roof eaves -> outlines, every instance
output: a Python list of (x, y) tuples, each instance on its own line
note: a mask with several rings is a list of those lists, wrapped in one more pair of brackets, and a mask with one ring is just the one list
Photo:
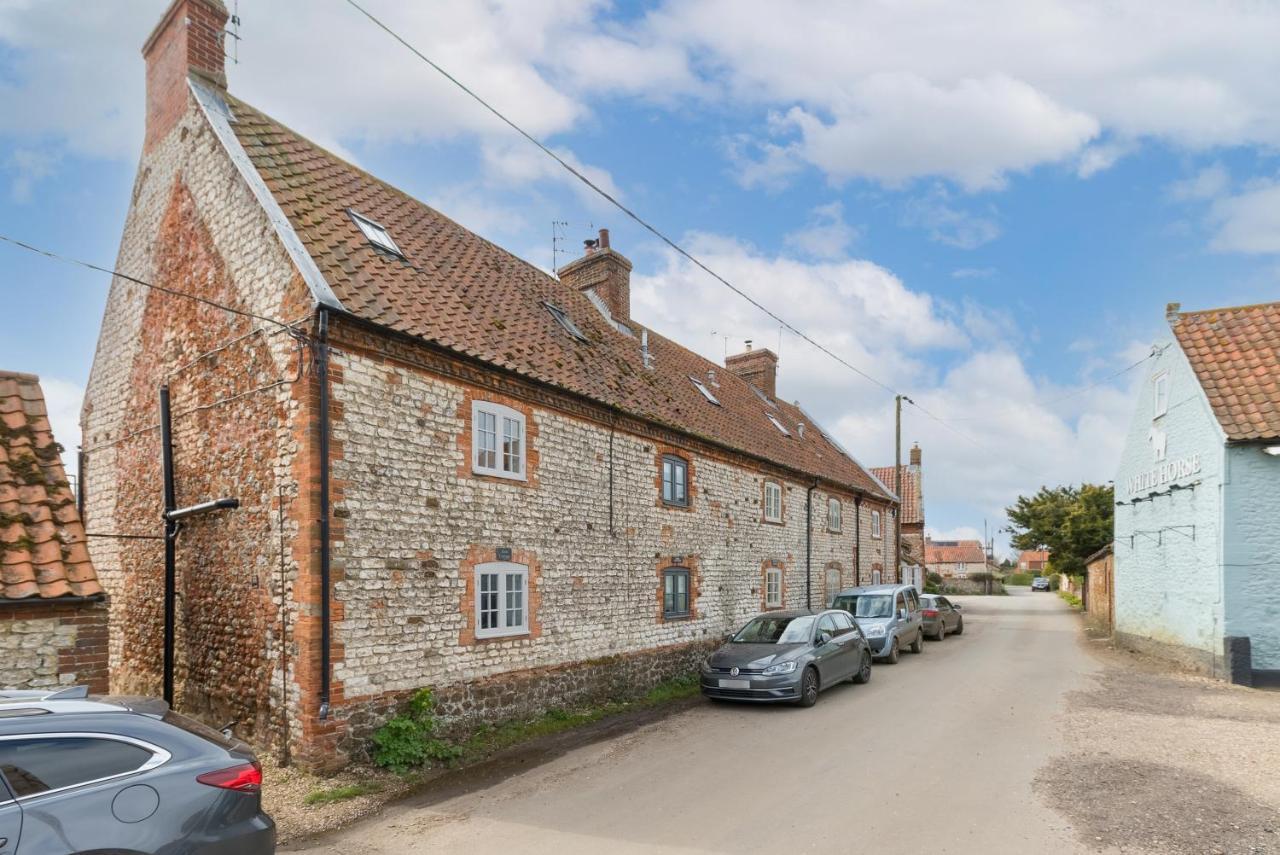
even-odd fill
[(188, 77), (188, 85), (208, 122), (236, 169), (248, 186), (274, 228), (286, 251), (304, 279), (316, 304), (338, 310), (344, 308), (333, 291), (249, 157), (230, 125), (234, 119), (225, 100), (214, 91), (194, 77)]

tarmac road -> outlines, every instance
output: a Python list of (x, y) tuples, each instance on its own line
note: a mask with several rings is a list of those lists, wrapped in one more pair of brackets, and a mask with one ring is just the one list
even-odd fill
[(634, 731), (578, 748), (485, 787), (444, 797), (428, 792), (294, 850), (318, 853), (601, 853), (750, 852), (985, 853), (1084, 853), (1063, 818), (1038, 801), (1030, 786), (1038, 768), (1062, 748), (1054, 719), (1066, 695), (1100, 667), (1078, 644), (1079, 621), (1057, 596), (1015, 589), (1012, 597), (962, 597), (966, 632), (903, 657), (898, 665), (877, 665), (869, 685), (841, 685), (823, 693), (812, 710), (703, 703)]

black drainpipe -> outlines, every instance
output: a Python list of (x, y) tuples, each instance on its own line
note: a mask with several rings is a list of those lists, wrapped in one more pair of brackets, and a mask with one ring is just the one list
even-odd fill
[(320, 494), (319, 523), (320, 553), (320, 616), (321, 622), (320, 643), (321, 651), (319, 720), (327, 720), (330, 710), (331, 628), (330, 588), (331, 566), (330, 531), (330, 417), (328, 371), (328, 312), (323, 306), (318, 309), (318, 339), (316, 345), (316, 369), (319, 413), (318, 428)]
[(860, 547), (861, 535), (860, 510), (863, 498), (860, 494), (855, 497), (855, 551), (854, 556), (855, 586), (861, 586), (860, 563)]
[(819, 482), (815, 481), (807, 490), (806, 497), (806, 608), (812, 608), (811, 595), (811, 563), (812, 541), (812, 523), (811, 504), (813, 492), (817, 489)]
[(175, 636), (176, 612), (176, 539), (178, 532), (178, 522), (169, 516), (176, 508), (176, 502), (171, 425), (170, 391), (168, 385), (161, 385), (159, 393), (160, 435), (162, 460), (164, 543), (163, 635), (162, 694), (164, 700), (171, 708), (174, 703)]

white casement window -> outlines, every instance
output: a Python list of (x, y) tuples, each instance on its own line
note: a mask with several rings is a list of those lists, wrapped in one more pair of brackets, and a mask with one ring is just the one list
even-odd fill
[(874, 570), (872, 573), (872, 585), (878, 585), (882, 584), (882, 573), (878, 570)]
[(782, 522), (782, 488), (778, 483), (767, 480), (764, 484), (764, 520), (772, 522)]
[(873, 538), (882, 538), (881, 512), (873, 510), (871, 516), (871, 533)]
[(480, 638), (527, 634), (528, 630), (528, 569), (526, 565), (507, 562), (495, 562), (478, 565), (475, 569), (476, 610), (475, 635)]
[(783, 580), (783, 569), (770, 567), (765, 570), (765, 608), (781, 608), (783, 604), (782, 584)]
[(489, 402), (475, 401), (472, 410), (473, 436), (473, 472), (516, 480), (525, 480), (525, 416), (517, 410)]
[(828, 529), (832, 532), (840, 532), (842, 525), (842, 509), (841, 502), (835, 498), (829, 498), (828, 503)]
[(1169, 401), (1169, 376), (1167, 371), (1156, 375), (1153, 381), (1153, 418), (1158, 418), (1167, 413)]

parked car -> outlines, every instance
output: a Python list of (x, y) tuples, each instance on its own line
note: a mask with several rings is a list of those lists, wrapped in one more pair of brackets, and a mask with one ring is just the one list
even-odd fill
[(922, 653), (924, 646), (924, 627), (919, 605), (918, 594), (913, 586), (895, 585), (891, 584), (853, 588), (840, 591), (832, 599), (830, 607), (848, 612), (854, 619), (868, 640), (874, 657), (893, 664), (898, 663), (902, 646), (908, 646), (912, 653)]
[(941, 641), (949, 634), (959, 635), (963, 633), (963, 618), (960, 604), (951, 602), (947, 597), (935, 594), (923, 594), (920, 598), (922, 619), (926, 636), (934, 640)]
[(275, 825), (261, 807), (261, 769), (246, 744), (173, 712), (160, 700), (90, 696), (83, 686), (53, 692), (0, 690), (0, 855), (59, 855), (82, 852), (187, 853), (194, 855), (266, 855), (275, 851)]
[(1031, 589), (1033, 592), (1038, 591), (1043, 591), (1047, 592), (1051, 590), (1051, 587), (1049, 578), (1044, 576), (1038, 576), (1032, 579)]
[(791, 702), (807, 707), (816, 703), (820, 691), (846, 680), (865, 684), (871, 676), (872, 655), (867, 640), (848, 613), (836, 610), (788, 610), (766, 612), (752, 619), (704, 661), (701, 671), (701, 687), (703, 694), (711, 698), (764, 702)]

